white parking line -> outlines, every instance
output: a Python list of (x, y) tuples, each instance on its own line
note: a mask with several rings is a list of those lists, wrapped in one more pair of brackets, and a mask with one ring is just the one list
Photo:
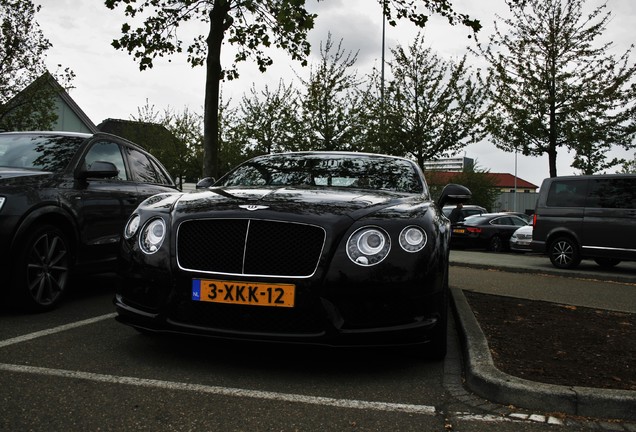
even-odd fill
[(117, 314), (116, 313), (112, 313), (88, 319), (40, 331), (9, 339), (0, 341), (0, 348), (31, 340), (37, 338), (61, 332), (67, 330), (75, 328), (105, 320), (114, 318)]
[(400, 412), (414, 414), (435, 415), (435, 407), (431, 406), (354, 400), (302, 395), (224, 387), (202, 385), (140, 378), (98, 374), (94, 373), (54, 369), (20, 365), (0, 364), (0, 370), (11, 372), (25, 373), (87, 380), (112, 384), (121, 384), (162, 389), (189, 391), (225, 396), (239, 397), (308, 404), (346, 408), (381, 411)]
[[(0, 370), (10, 372), (79, 379), (112, 384), (120, 384), (171, 390), (190, 391), (225, 396), (240, 397), (345, 408), (391, 412), (400, 412), (434, 416), (436, 412), (435, 406), (355, 400), (293, 394), (213, 386), (120, 376), (21, 365), (5, 364), (0, 363)], [(12, 345), (110, 319), (114, 318), (118, 314), (112, 313), (48, 329), (1, 341), (0, 348)], [(493, 423), (505, 421), (537, 422), (536, 416), (531, 416), (519, 414), (506, 417), (491, 415), (477, 415), (458, 412), (451, 414), (460, 420)], [(553, 417), (544, 418), (548, 424), (563, 424), (560, 420)]]

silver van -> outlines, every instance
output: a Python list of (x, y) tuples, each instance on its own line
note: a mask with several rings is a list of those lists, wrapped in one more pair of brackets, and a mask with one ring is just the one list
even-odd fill
[(543, 181), (536, 206), (534, 218), (533, 239), (530, 245), (533, 251), (547, 254), (555, 267), (568, 269), (575, 268), (582, 259), (591, 258), (603, 267), (611, 267), (623, 260), (636, 260), (636, 175), (628, 174), (615, 174), (613, 175), (588, 175), (547, 178)]

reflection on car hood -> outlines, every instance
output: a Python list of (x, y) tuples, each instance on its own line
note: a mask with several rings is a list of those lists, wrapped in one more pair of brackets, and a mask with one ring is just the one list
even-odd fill
[(391, 192), (362, 190), (356, 189), (344, 190), (317, 188), (296, 188), (292, 187), (270, 188), (243, 188), (229, 187), (227, 188), (217, 188), (185, 194), (179, 200), (175, 209), (176, 213), (185, 213), (218, 211), (272, 210), (270, 211), (317, 215), (326, 214), (348, 215), (354, 219), (361, 217), (374, 211), (411, 201), (421, 202), (421, 196), (399, 194)]
[(4, 167), (0, 167), (0, 180), (5, 179), (24, 177), (37, 176), (46, 175), (51, 174), (48, 172), (29, 169), (9, 168)]

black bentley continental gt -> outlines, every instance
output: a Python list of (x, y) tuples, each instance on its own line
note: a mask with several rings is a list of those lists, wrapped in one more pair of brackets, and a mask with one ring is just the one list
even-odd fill
[(471, 191), (460, 185), (447, 185), (437, 203), (432, 201), (421, 169), (411, 160), (383, 155), (339, 152), (304, 152), (261, 156), (245, 162), (208, 187), (186, 194), (159, 194), (144, 201), (131, 216), (124, 230), (120, 256), (120, 283), (115, 298), (118, 320), (144, 333), (153, 332), (207, 336), (216, 338), (318, 344), (334, 346), (415, 346), (418, 353), (440, 359), (446, 352), (450, 223), (440, 210), (445, 203), (468, 200)]

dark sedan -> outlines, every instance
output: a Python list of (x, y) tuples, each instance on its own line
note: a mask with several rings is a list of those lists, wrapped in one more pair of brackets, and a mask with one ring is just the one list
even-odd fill
[(453, 225), (452, 230), (452, 248), (483, 248), (492, 251), (497, 252), (509, 249), (509, 240), (512, 235), (518, 228), (528, 225), (526, 221), (519, 217), (508, 213), (487, 213), (479, 215), (471, 216), (463, 221)]
[(114, 270), (122, 230), (129, 216), (142, 200), (157, 193), (176, 190), (172, 179), (157, 160), (137, 145), (112, 135), (53, 132), (0, 132), (0, 267), (5, 280), (1, 285), (1, 293), (11, 303), (26, 309), (39, 311), (54, 308), (67, 289), (72, 272)]
[(438, 203), (432, 201), (421, 169), (410, 160), (390, 156), (337, 152), (308, 152), (261, 156), (242, 164), (208, 188), (187, 194), (163, 194), (150, 198), (136, 210), (126, 226), (121, 251), (121, 283), (115, 298), (118, 320), (143, 332), (177, 333), (221, 338), (346, 346), (415, 346), (423, 354), (442, 358), (446, 351), (450, 225), (440, 208), (445, 202), (470, 198), (470, 190), (458, 185), (447, 185)]

